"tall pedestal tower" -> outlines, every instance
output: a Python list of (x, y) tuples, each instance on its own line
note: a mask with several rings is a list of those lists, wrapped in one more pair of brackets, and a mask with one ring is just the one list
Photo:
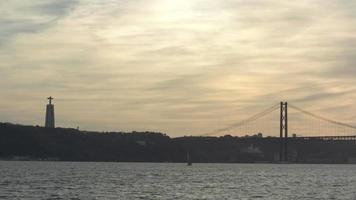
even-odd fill
[(49, 104), (47, 104), (46, 108), (46, 112), (45, 127), (50, 128), (55, 128), (55, 124), (54, 111), (54, 105), (52, 103), (53, 98), (51, 97), (49, 97), (48, 100), (49, 100)]

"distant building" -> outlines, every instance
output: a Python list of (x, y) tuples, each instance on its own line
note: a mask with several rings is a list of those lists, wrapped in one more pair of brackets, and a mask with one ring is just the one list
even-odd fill
[(54, 109), (54, 105), (52, 103), (53, 98), (51, 97), (49, 97), (48, 100), (49, 100), (49, 104), (47, 104), (46, 109), (46, 110), (45, 127), (50, 128), (55, 128), (55, 124)]
[(246, 153), (255, 154), (260, 154), (263, 152), (259, 149), (261, 148), (255, 147), (256, 146), (252, 144), (250, 145), (246, 148), (242, 149), (242, 152)]
[(146, 141), (136, 141), (137, 144), (141, 146), (146, 146), (147, 145)]
[(356, 157), (348, 157), (347, 162), (347, 163), (352, 164), (356, 164)]

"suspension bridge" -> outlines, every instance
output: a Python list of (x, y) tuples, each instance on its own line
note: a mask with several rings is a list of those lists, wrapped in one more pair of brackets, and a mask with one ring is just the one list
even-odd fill
[(210, 136), (233, 135), (246, 136), (242, 138), (251, 138), (251, 135), (262, 137), (262, 134), (267, 139), (274, 139), (279, 141), (280, 148), (279, 149), (279, 158), (281, 162), (288, 161), (288, 144), (294, 141), (301, 141), (305, 142), (312, 141), (333, 142), (340, 141), (345, 141), (356, 142), (356, 126), (330, 119), (303, 109), (293, 104), (286, 102), (281, 102), (270, 107), (256, 114), (249, 118), (202, 135), (200, 136)]

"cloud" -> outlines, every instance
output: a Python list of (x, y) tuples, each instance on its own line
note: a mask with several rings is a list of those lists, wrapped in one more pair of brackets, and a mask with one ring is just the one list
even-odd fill
[[(16, 121), (22, 123), (37, 124), (43, 122), (43, 106), (46, 102), (46, 96), (55, 96), (57, 125), (79, 127), (96, 130), (153, 130), (166, 132), (173, 136), (204, 133), (239, 121), (283, 100), (293, 102), (306, 109), (324, 114), (341, 121), (353, 119), (350, 111), (356, 108), (352, 101), (355, 97), (355, 42), (356, 4), (350, 1), (320, 0), (289, 2), (278, 0), (260, 1), (166, 0), (108, 1), (90, 0), (38, 1), (34, 2), (18, 0), (0, 4), (0, 88), (5, 98), (0, 100), (1, 121)], [(337, 110), (336, 106), (350, 108)]]
[(32, 7), (33, 10), (36, 10), (41, 13), (49, 15), (60, 16), (66, 15), (71, 9), (74, 9), (73, 6), (77, 4), (76, 0), (65, 0), (57, 1), (51, 0), (53, 1), (46, 1), (41, 4)]
[(48, 28), (54, 24), (58, 19), (66, 14), (75, 4), (75, 0), (69, 0), (57, 1), (53, 0), (49, 1), (23, 2), (25, 1), (13, 0), (15, 1), (0, 3), (0, 22), (0, 27), (2, 27), (0, 30), (0, 45), (5, 42), (9, 42), (9, 40), (19, 34), (34, 33), (39, 32), (44, 29)]

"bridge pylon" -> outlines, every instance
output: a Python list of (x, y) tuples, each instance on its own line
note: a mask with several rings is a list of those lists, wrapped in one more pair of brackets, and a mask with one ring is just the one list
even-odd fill
[(288, 103), (286, 102), (281, 102), (280, 107), (280, 149), (279, 156), (280, 162), (287, 162), (288, 160), (288, 152), (287, 148), (288, 140)]

